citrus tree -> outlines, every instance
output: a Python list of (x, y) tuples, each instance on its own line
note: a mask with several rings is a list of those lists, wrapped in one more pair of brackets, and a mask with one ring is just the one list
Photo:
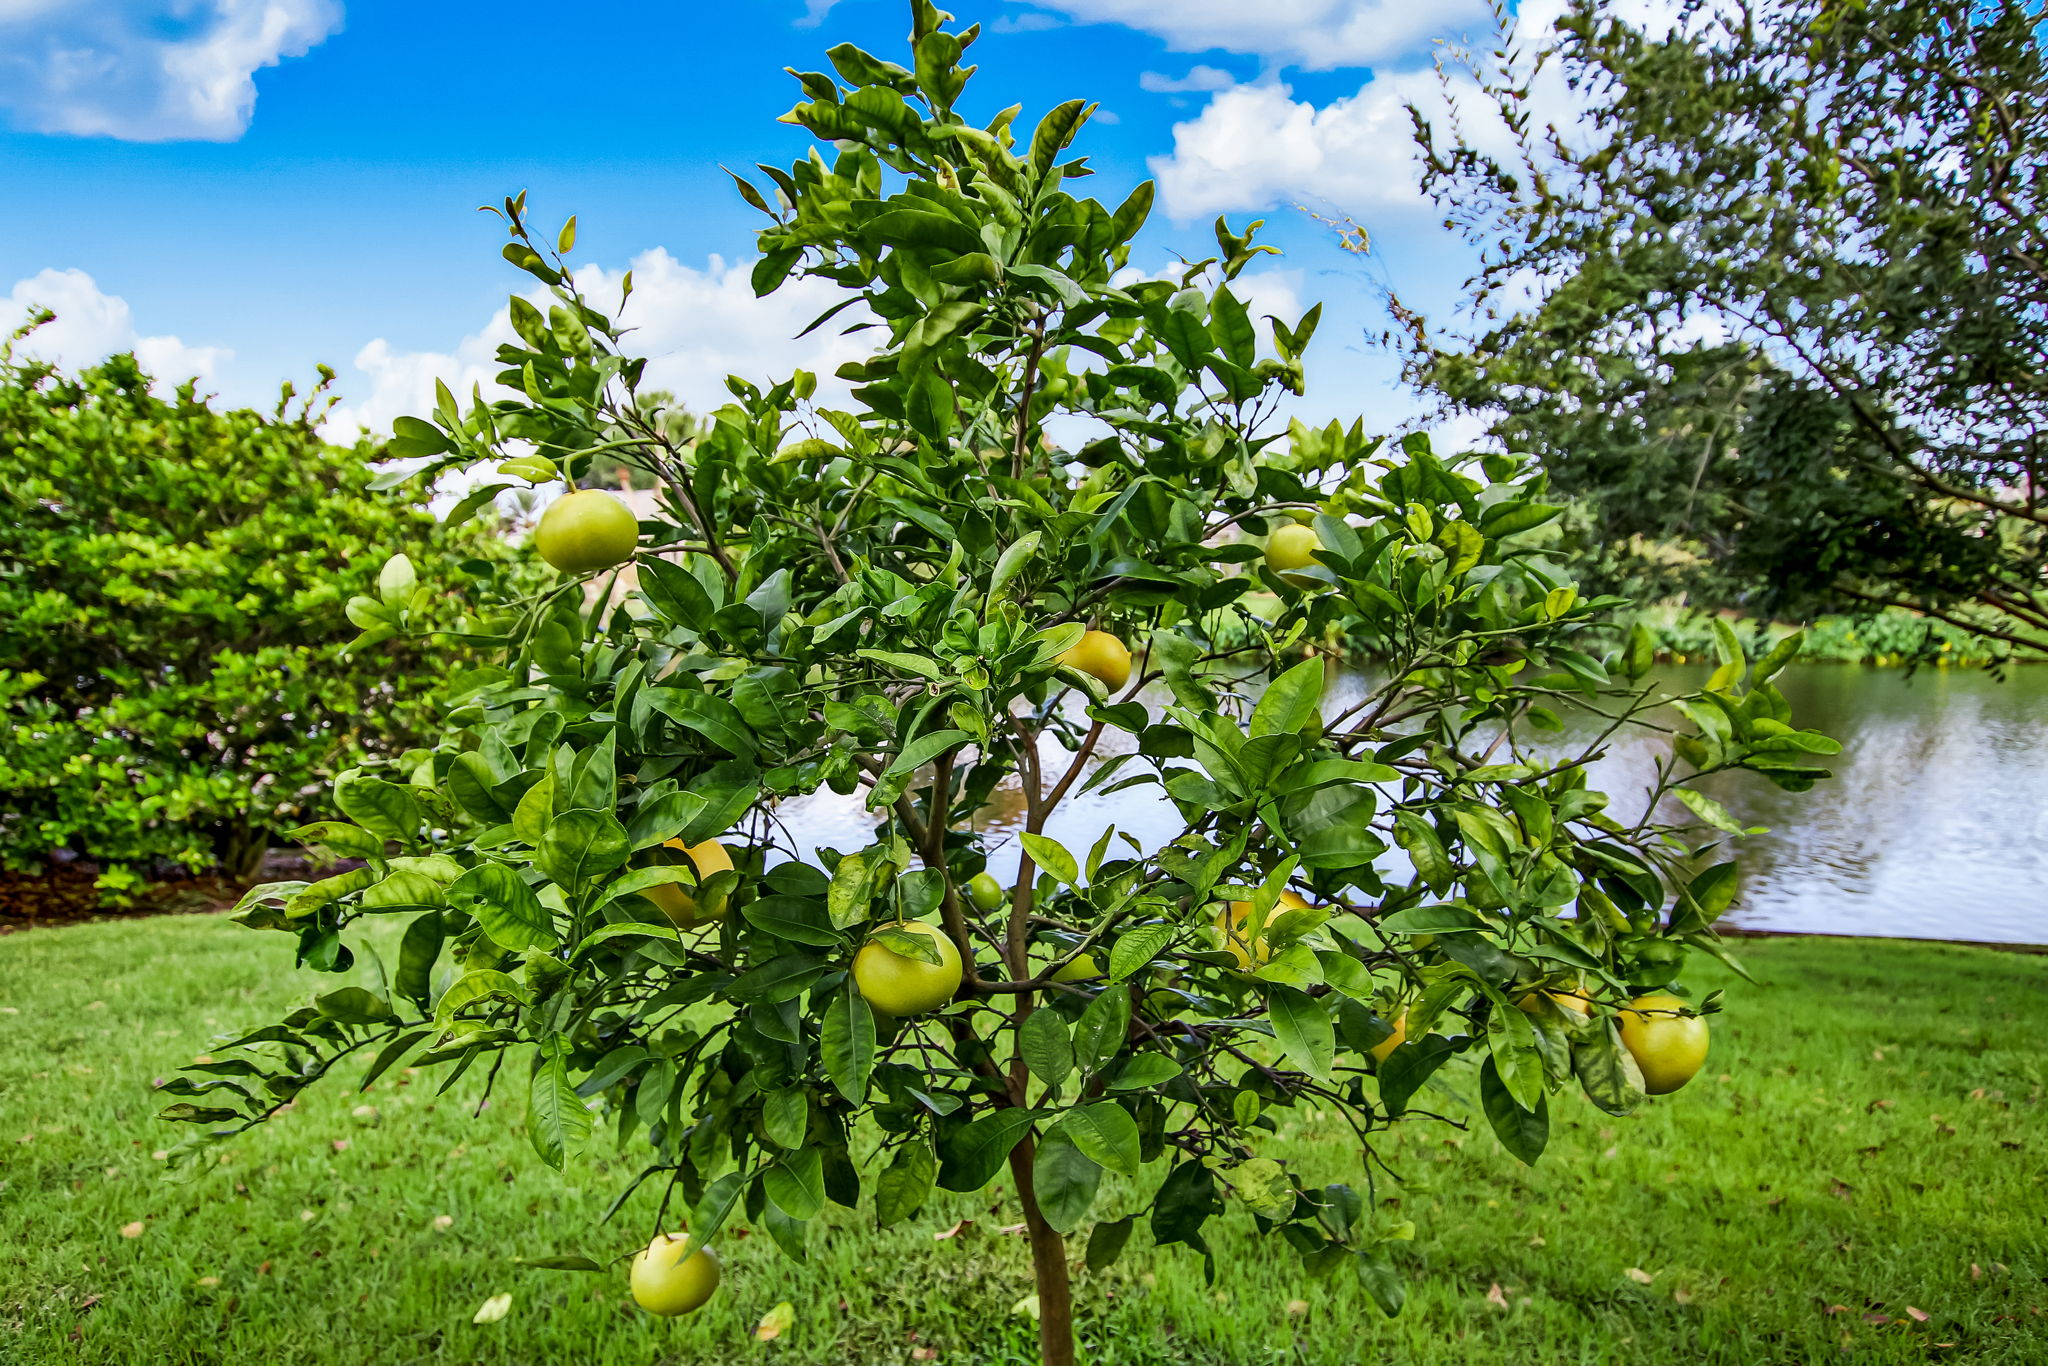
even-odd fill
[[(0, 784), (0, 863), (35, 871), (60, 850), (100, 865), (103, 890), (118, 897), (162, 862), (248, 878), (277, 833), (324, 812), (332, 779), (367, 756), (401, 754), (436, 717), (447, 678), (463, 666), (465, 651), (411, 637), (376, 656), (347, 650), (362, 625), (452, 623), (460, 606), (447, 595), (456, 567), (505, 563), (508, 549), (484, 528), (437, 525), (405, 496), (373, 488), (375, 446), (337, 447), (319, 436), (331, 375), (300, 401), (286, 391), (274, 413), (216, 407), (190, 384), (162, 397), (130, 354), (70, 374), (27, 354), (46, 311), (0, 344)], [(378, 576), (395, 545), (411, 556)], [(408, 571), (416, 560), (431, 588)]]
[[(1433, 1078), (1471, 1094), (1506, 1148), (1532, 1162), (1546, 1145), (1551, 1092), (1570, 1085), (1617, 1115), (1694, 1075), (1714, 1003), (1670, 990), (1737, 888), (1719, 845), (1736, 824), (1692, 782), (1737, 767), (1801, 788), (1832, 743), (1792, 727), (1771, 678), (1790, 650), (1750, 666), (1732, 644), (1709, 686), (1658, 715), (1681, 733), (1645, 801), (1614, 810), (1586, 776), (1610, 736), (1656, 704), (1646, 637), (1603, 648), (1598, 615), (1544, 550), (1558, 508), (1517, 458), (1442, 459), (1418, 438), (1390, 450), (1351, 427), (1267, 429), (1316, 321), (1250, 317), (1235, 282), (1262, 247), (1218, 224), (1215, 254), (1155, 280), (1125, 270), (1152, 188), (1109, 207), (1069, 190), (1088, 168), (1068, 151), (1090, 106), (1066, 103), (1021, 133), (1012, 109), (979, 126), (956, 114), (974, 34), (918, 0), (910, 67), (840, 46), (788, 118), (832, 145), (740, 191), (767, 215), (756, 287), (822, 275), (879, 337), (843, 408), (822, 405), (807, 373), (762, 386), (738, 378), (703, 438), (683, 448), (634, 402), (641, 364), (622, 349), (623, 322), (585, 294), (516, 198), (504, 205), (509, 257), (546, 288), (514, 303), (500, 397), (406, 424), (400, 437), (431, 471), (495, 458), (520, 479), (546, 479), (612, 452), (658, 477), (665, 511), (636, 526), (599, 490), (558, 500), (537, 531), (539, 553), (578, 572), (494, 624), (504, 669), (449, 716), (442, 743), (407, 766), (349, 774), (335, 792), (347, 817), (305, 837), (368, 860), (357, 872), (253, 893), (240, 917), (293, 935), (308, 966), (347, 967), (377, 917), (409, 916), (395, 966), (367, 971), (171, 1083), (174, 1117), (237, 1133), (347, 1061), (366, 1082), (401, 1064), (516, 1077), (535, 1150), (559, 1168), (603, 1126), (645, 1151), (633, 1293), (653, 1313), (687, 1312), (716, 1289), (719, 1234), (741, 1213), (793, 1256), (830, 1202), (904, 1221), (938, 1189), (976, 1192), (1008, 1172), (1033, 1252), (1043, 1360), (1074, 1360), (1069, 1238), (1096, 1268), (1115, 1260), (1142, 1216), (1154, 1242), (1208, 1254), (1205, 1229), (1233, 1203), (1323, 1271), (1350, 1264), (1388, 1313), (1401, 1307), (1400, 1226), (1368, 1199), (1374, 1145)], [(1064, 801), (1121, 785), (1150, 787), (1185, 816), (1185, 833), (1155, 849), (1116, 836), (1068, 849), (1045, 832)], [(1350, 1170), (1312, 1173), (1280, 1160), (1275, 1131), (1299, 1107), (1340, 1111), (1360, 1144)], [(786, 803), (822, 789), (861, 796), (876, 825), (860, 848), (811, 849), (785, 821)], [(1329, 660), (1301, 645), (1337, 630), (1384, 661), (1359, 694), (1326, 699)], [(975, 817), (1006, 784), (1022, 792), (1015, 875), (998, 881)], [(1602, 718), (1590, 744), (1548, 743), (1566, 711)]]

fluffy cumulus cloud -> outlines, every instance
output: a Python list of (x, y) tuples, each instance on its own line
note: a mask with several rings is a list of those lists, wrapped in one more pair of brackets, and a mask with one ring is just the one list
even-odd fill
[[(648, 359), (643, 387), (667, 389), (695, 411), (708, 411), (729, 399), (724, 377), (734, 373), (758, 382), (783, 379), (798, 367), (818, 374), (821, 400), (844, 399), (846, 387), (832, 372), (871, 349), (863, 334), (845, 332), (859, 317), (851, 308), (806, 337), (796, 337), (816, 316), (845, 298), (838, 287), (816, 280), (794, 280), (766, 298), (756, 298), (750, 282), (751, 263), (711, 256), (702, 268), (686, 265), (658, 247), (632, 260), (633, 293), (617, 315), (629, 328), (628, 349)], [(508, 308), (500, 308), (484, 327), (445, 352), (403, 352), (381, 338), (366, 345), (353, 360), (358, 378), (341, 386), (352, 400), (335, 410), (327, 432), (334, 439), (351, 439), (358, 431), (388, 432), (395, 417), (432, 411), (437, 378), (464, 399), (476, 384), (493, 393), (497, 347), (515, 339)], [(598, 307), (618, 310), (623, 271), (587, 265), (577, 271), (577, 280)], [(528, 296), (542, 307), (553, 301), (543, 289)]]
[(18, 126), (37, 132), (110, 137), (131, 141), (234, 140), (247, 129), (256, 99), (254, 72), (304, 53), (341, 27), (341, 0), (0, 0), (0, 102)]
[(1270, 0), (1252, 5), (1238, 0), (1032, 0), (1042, 8), (1065, 14), (1078, 21), (1115, 23), (1154, 34), (1178, 52), (1221, 50), (1260, 55), (1277, 64), (1319, 70), (1371, 65), (1412, 52), (1435, 36), (1488, 26), (1490, 11), (1484, 0)]
[[(1439, 130), (1455, 121), (1464, 138), (1482, 149), (1502, 155), (1510, 150), (1507, 134), (1470, 72), (1454, 61), (1379, 73), (1356, 92), (1319, 105), (1295, 99), (1290, 87), (1276, 79), (1221, 86), (1196, 118), (1175, 125), (1173, 153), (1150, 159), (1167, 212), (1182, 219), (1263, 208), (1289, 200), (1310, 200), (1355, 213), (1383, 212), (1422, 205), (1410, 107), (1415, 107)], [(1579, 120), (1582, 103), (1550, 62), (1531, 90), (1527, 109), (1537, 124), (1570, 127)], [(1527, 0), (1516, 12), (1513, 41), (1526, 51), (1545, 41), (1563, 7), (1562, 0)], [(1622, 17), (1648, 26), (1668, 28), (1679, 12), (1673, 0), (1631, 0), (1618, 9)], [(1430, 30), (1446, 31), (1442, 17), (1431, 14)]]
[(1173, 153), (1149, 160), (1167, 213), (1180, 220), (1262, 208), (1281, 200), (1308, 198), (1355, 212), (1420, 204), (1408, 103), (1440, 105), (1443, 95), (1436, 72), (1399, 73), (1372, 81), (1357, 93), (1319, 106), (1294, 99), (1288, 86), (1276, 83), (1237, 85), (1218, 93), (1195, 119), (1175, 125)]
[(77, 269), (48, 269), (16, 283), (8, 296), (0, 297), (0, 335), (11, 334), (36, 308), (56, 313), (55, 320), (33, 331), (20, 347), (22, 352), (75, 370), (120, 352), (133, 351), (161, 393), (190, 378), (210, 382), (233, 353), (223, 348), (188, 345), (173, 335), (140, 336), (127, 300), (103, 292), (91, 276)]

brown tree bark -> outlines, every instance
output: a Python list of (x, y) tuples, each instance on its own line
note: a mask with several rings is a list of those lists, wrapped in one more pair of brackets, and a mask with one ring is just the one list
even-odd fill
[(1009, 1162), (1024, 1214), (1032, 1254), (1039, 1306), (1039, 1335), (1042, 1366), (1074, 1366), (1075, 1360), (1072, 1314), (1072, 1297), (1064, 1238), (1046, 1222), (1036, 1200), (1033, 1179), (1035, 1141), (1028, 1135), (1010, 1152)]

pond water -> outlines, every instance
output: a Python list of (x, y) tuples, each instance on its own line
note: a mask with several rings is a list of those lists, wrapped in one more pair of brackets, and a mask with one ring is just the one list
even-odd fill
[[(1723, 923), (1737, 928), (2048, 944), (2048, 666), (2013, 670), (2001, 681), (1976, 670), (1902, 670), (1843, 665), (1797, 665), (1779, 678), (1798, 724), (1840, 739), (1843, 755), (1827, 763), (1837, 775), (1806, 794), (1785, 793), (1752, 774), (1732, 775), (1709, 788), (1744, 824), (1768, 828), (1740, 844), (1741, 894)], [(1047, 831), (1079, 854), (1112, 824), (1148, 851), (1181, 832), (1179, 816), (1150, 785), (1069, 797)], [(858, 798), (822, 792), (781, 808), (786, 835), (806, 853), (820, 845), (850, 850), (867, 843), (872, 822)], [(1591, 776), (1622, 810), (1638, 809), (1658, 746), (1646, 733), (1618, 739)], [(1022, 798), (1012, 790), (1000, 791), (978, 824), (998, 837), (1021, 827)], [(1006, 881), (1016, 870), (1016, 841), (1002, 838), (991, 853), (991, 871)], [(1362, 692), (1362, 677), (1333, 679), (1325, 706), (1341, 709)], [(1673, 668), (1663, 679), (1675, 691), (1698, 685), (1705, 672)], [(1068, 756), (1048, 741), (1042, 758), (1049, 773), (1061, 772)]]

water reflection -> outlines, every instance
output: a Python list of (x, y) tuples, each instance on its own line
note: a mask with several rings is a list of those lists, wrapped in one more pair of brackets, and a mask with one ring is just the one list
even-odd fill
[[(1744, 842), (1742, 891), (1728, 924), (1811, 932), (2048, 943), (2048, 667), (2016, 671), (2001, 683), (1977, 671), (1922, 671), (1910, 678), (1898, 670), (1815, 664), (1790, 670), (1779, 680), (1799, 723), (1840, 739), (1845, 753), (1826, 763), (1838, 776), (1805, 794), (1785, 793), (1752, 774), (1716, 779), (1709, 788), (1745, 823), (1769, 830)], [(1070, 795), (1046, 832), (1079, 854), (1112, 824), (1149, 851), (1181, 832), (1180, 817), (1155, 786)], [(782, 821), (806, 852), (819, 844), (850, 851), (867, 843), (874, 821), (859, 797), (821, 793), (783, 806)], [(1618, 814), (1638, 811), (1661, 748), (1650, 735), (1620, 733), (1591, 777), (1614, 796)], [(1025, 819), (1021, 791), (1011, 783), (998, 790), (976, 826), (996, 836), (990, 866), (1000, 880), (1015, 875), (1018, 831)], [(1341, 711), (1362, 695), (1367, 679), (1352, 673), (1332, 680), (1325, 709)], [(1569, 720), (1561, 744), (1592, 736), (1604, 722), (1585, 716)], [(1047, 773), (1059, 774), (1072, 757), (1049, 738), (1040, 745)], [(1704, 671), (1669, 670), (1664, 681), (1674, 691), (1698, 686)], [(1109, 734), (1100, 760), (1130, 749), (1130, 737)], [(1106, 787), (1138, 770), (1133, 760)], [(1155, 710), (1168, 700), (1163, 694), (1146, 698)]]

